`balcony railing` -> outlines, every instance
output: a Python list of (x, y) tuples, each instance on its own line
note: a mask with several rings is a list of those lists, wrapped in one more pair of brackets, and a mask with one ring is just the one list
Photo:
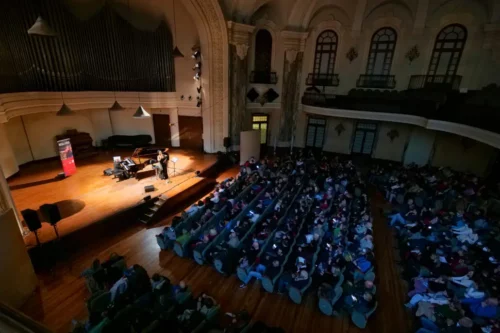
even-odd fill
[(375, 75), (361, 74), (357, 81), (357, 87), (366, 88), (392, 89), (394, 89), (396, 85), (395, 76), (393, 75)]
[(454, 75), (411, 75), (408, 89), (424, 89), (444, 91), (459, 90), (462, 78), (462, 76)]
[(339, 85), (339, 79), (338, 74), (324, 74), (310, 73), (307, 78), (306, 81), (306, 85), (311, 86), (335, 86), (335, 87)]
[(277, 77), (276, 72), (255, 71), (252, 71), (250, 75), (250, 83), (263, 84), (276, 84), (277, 82)]
[[(500, 116), (497, 112), (498, 108), (487, 105), (471, 104), (467, 102), (469, 93), (465, 95), (455, 91), (446, 92), (410, 90), (404, 91), (385, 91), (353, 89), (346, 95), (338, 95), (313, 92), (305, 92), (302, 98), (302, 104), (310, 106), (336, 109), (386, 113), (412, 115), (425, 118), (462, 124), (490, 131), (499, 134), (500, 130), (497, 125), (500, 121)], [(474, 116), (470, 117), (472, 111)]]

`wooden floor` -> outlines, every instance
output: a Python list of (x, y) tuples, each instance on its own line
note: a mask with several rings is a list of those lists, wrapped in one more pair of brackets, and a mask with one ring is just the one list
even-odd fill
[[(269, 294), (261, 290), (259, 283), (252, 283), (245, 289), (238, 289), (240, 282), (235, 276), (224, 278), (209, 266), (198, 266), (193, 260), (179, 258), (171, 252), (160, 251), (156, 243), (155, 234), (159, 233), (161, 228), (126, 230), (83, 249), (66, 260), (59, 263), (51, 273), (39, 273), (40, 285), (38, 290), (21, 310), (28, 315), (41, 322), (55, 332), (69, 332), (72, 319), (86, 319), (85, 300), (89, 295), (79, 274), (97, 257), (104, 259), (113, 251), (125, 256), (129, 264), (137, 263), (145, 267), (150, 274), (158, 272), (167, 276), (175, 283), (184, 280), (193, 290), (195, 294), (204, 291), (214, 296), (221, 304), (223, 312), (245, 309), (249, 311), (254, 321), (260, 320), (269, 325), (281, 326), (288, 332), (328, 332), (349, 333), (360, 332), (383, 333), (410, 333), (410, 322), (404, 307), (405, 291), (394, 264), (393, 237), (378, 209), (384, 203), (379, 196), (373, 196), (373, 211), (375, 219), (374, 235), (376, 251), (376, 265), (379, 307), (365, 330), (360, 330), (351, 323), (349, 318), (336, 318), (323, 316), (317, 307), (317, 299), (313, 293), (309, 294), (302, 305), (295, 305), (284, 295)], [(226, 173), (221, 179), (230, 175)]]
[[(158, 196), (162, 193), (171, 197), (201, 181), (200, 177), (195, 177), (194, 171), (205, 169), (216, 162), (216, 156), (198, 153), (178, 149), (171, 152), (171, 156), (179, 159), (176, 165), (176, 177), (173, 176), (173, 169), (168, 169), (173, 183), (168, 183), (152, 177), (140, 180), (132, 179), (118, 182), (111, 177), (103, 175), (103, 170), (112, 167), (112, 156), (120, 155), (124, 158), (131, 155), (132, 151), (108, 152), (102, 152), (98, 155), (81, 162), (77, 161), (77, 173), (61, 181), (54, 178), (62, 170), (60, 161), (54, 160), (34, 163), (21, 168), (19, 175), (8, 181), (14, 201), (19, 212), (28, 208), (37, 210), (43, 203), (57, 203), (63, 218), (58, 224), (58, 230), (61, 237), (77, 231), (137, 204), (147, 195)], [(39, 238), (42, 243), (50, 241), (56, 237), (54, 230), (50, 224), (44, 222), (39, 233)], [(28, 247), (36, 245), (35, 235), (31, 232), (24, 239)], [(146, 194), (143, 188), (147, 185), (154, 185), (156, 190)]]

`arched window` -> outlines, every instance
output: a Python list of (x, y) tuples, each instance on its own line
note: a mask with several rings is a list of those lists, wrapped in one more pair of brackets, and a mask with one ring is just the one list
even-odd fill
[(334, 70), (336, 55), (338, 38), (336, 33), (331, 30), (324, 30), (318, 37), (316, 43), (313, 74), (316, 78), (326, 77), (326, 76), (334, 74)]
[(268, 30), (262, 29), (257, 32), (255, 40), (254, 71), (252, 74), (252, 83), (271, 83), (271, 72), (272, 50), (272, 38), (271, 34)]
[(366, 73), (368, 75), (390, 75), (393, 58), (397, 39), (397, 35), (394, 29), (388, 27), (384, 27), (376, 31), (372, 37), (367, 64)]
[(427, 81), (431, 80), (432, 82), (439, 83), (452, 83), (453, 78), (456, 74), (466, 41), (467, 37), (467, 30), (463, 25), (453, 24), (442, 29), (437, 36), (428, 69), (428, 77)]

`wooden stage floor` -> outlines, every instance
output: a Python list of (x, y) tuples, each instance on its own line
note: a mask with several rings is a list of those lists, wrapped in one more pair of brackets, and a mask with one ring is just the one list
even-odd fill
[[(94, 258), (104, 259), (114, 252), (124, 255), (128, 264), (139, 263), (151, 274), (157, 272), (169, 277), (174, 284), (184, 280), (193, 290), (195, 295), (205, 291), (221, 303), (222, 313), (245, 309), (252, 315), (252, 321), (262, 321), (269, 325), (280, 326), (287, 332), (307, 332), (320, 333), (324, 332), (347, 333), (369, 332), (374, 333), (408, 333), (412, 332), (408, 315), (404, 306), (406, 289), (402, 283), (394, 263), (393, 236), (379, 210), (384, 201), (378, 195), (372, 200), (374, 220), (374, 235), (376, 255), (377, 295), (379, 307), (369, 321), (366, 329), (362, 330), (354, 326), (348, 317), (341, 318), (327, 317), (320, 312), (317, 306), (317, 298), (314, 292), (309, 293), (301, 306), (294, 304), (284, 295), (270, 294), (262, 291), (259, 283), (253, 282), (245, 289), (239, 289), (240, 281), (235, 276), (223, 277), (210, 266), (199, 266), (191, 259), (177, 257), (172, 251), (160, 251), (154, 236), (161, 231), (162, 227), (136, 229), (132, 232), (119, 231), (111, 237), (100, 240), (98, 244), (91, 244), (68, 258), (59, 262), (51, 272), (38, 273), (39, 288), (21, 310), (28, 315), (44, 324), (55, 332), (69, 332), (72, 319), (84, 320), (88, 315), (84, 300), (89, 297), (81, 272), (90, 265)], [(226, 174), (218, 180), (232, 175)]]
[[(203, 180), (195, 175), (194, 171), (206, 169), (216, 162), (216, 156), (177, 149), (171, 151), (171, 156), (179, 159), (176, 165), (176, 176), (171, 178), (171, 183), (151, 177), (139, 180), (130, 179), (119, 182), (112, 177), (103, 175), (103, 170), (113, 166), (112, 157), (119, 155), (123, 158), (132, 154), (131, 150), (101, 152), (100, 154), (83, 161), (77, 161), (77, 173), (63, 180), (56, 180), (55, 176), (62, 171), (61, 161), (57, 160), (43, 161), (30, 164), (22, 167), (18, 175), (9, 180), (12, 196), (19, 212), (28, 208), (36, 210), (45, 203), (54, 203), (58, 205), (63, 219), (57, 224), (59, 233), (62, 237), (84, 228), (126, 209), (139, 204), (146, 195), (154, 197), (164, 194), (168, 197), (172, 197)], [(52, 241), (56, 237), (53, 227), (45, 221), (38, 233), (41, 243)], [(27, 246), (31, 247), (37, 245), (34, 233), (30, 233), (23, 238)], [(144, 188), (145, 185), (154, 185), (156, 190), (145, 194)], [(173, 169), (169, 169), (169, 174), (173, 175)]]

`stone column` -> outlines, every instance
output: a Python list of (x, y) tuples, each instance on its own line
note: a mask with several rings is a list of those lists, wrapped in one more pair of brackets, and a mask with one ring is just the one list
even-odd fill
[(230, 135), (232, 148), (238, 151), (240, 142), (240, 131), (251, 130), (251, 115), (246, 110), (246, 99), (248, 79), (248, 52), (251, 42), (252, 33), (255, 27), (230, 21), (229, 20), (228, 25), (230, 49), (229, 65), (230, 85), (229, 89), (230, 99), (229, 105)]
[(296, 119), (298, 114), (300, 88), (302, 80), (302, 64), (305, 42), (307, 37), (307, 33), (283, 31), (282, 35), (284, 42), (285, 53), (281, 106), (280, 126), (278, 147), (292, 147), (296, 123)]
[(174, 124), (170, 127), (171, 131), (171, 141), (172, 147), (180, 147), (179, 127), (178, 112), (178, 107), (174, 107), (176, 108), (171, 108), (169, 111), (169, 120), (171, 124)]

